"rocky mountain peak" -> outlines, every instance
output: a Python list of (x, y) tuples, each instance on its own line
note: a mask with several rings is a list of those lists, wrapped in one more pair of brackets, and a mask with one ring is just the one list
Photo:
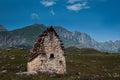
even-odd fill
[(7, 29), (2, 25), (0, 25), (0, 31), (7, 31)]

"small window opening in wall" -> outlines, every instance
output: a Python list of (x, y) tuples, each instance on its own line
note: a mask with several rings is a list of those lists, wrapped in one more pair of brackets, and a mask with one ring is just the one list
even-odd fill
[(49, 59), (53, 59), (54, 58), (54, 54), (52, 53), (51, 52), (50, 57)]
[(60, 59), (59, 63), (62, 64), (62, 61)]
[(43, 63), (43, 60), (41, 60), (41, 63)]

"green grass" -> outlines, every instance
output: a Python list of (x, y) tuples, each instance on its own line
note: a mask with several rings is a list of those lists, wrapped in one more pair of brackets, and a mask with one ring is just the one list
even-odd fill
[[(65, 52), (66, 52), (66, 58), (67, 70), (67, 74), (63, 75), (55, 75), (57, 74), (49, 75), (45, 75), (41, 74), (37, 75), (29, 75), (31, 76), (23, 75), (17, 75), (14, 73), (20, 72), (28, 70), (26, 69), (27, 59), (26, 54), (27, 56), (29, 52), (28, 50), (24, 50), (18, 49), (13, 48), (13, 49), (9, 51), (5, 50), (1, 50), (0, 53), (0, 80), (120, 80), (120, 54), (114, 54), (104, 53), (91, 49), (83, 49), (71, 48), (67, 48)], [(7, 70), (7, 72), (1, 72), (5, 70)]]

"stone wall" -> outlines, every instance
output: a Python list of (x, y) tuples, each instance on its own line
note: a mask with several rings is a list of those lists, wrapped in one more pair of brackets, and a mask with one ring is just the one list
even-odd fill
[[(45, 36), (42, 37), (43, 41), (43, 43), (37, 45), (41, 45), (43, 46), (38, 48), (41, 49), (42, 49), (44, 53), (45, 54), (39, 54), (36, 58), (35, 57), (32, 61), (28, 62), (28, 71), (32, 71), (43, 72), (53, 73), (62, 74), (66, 73), (66, 64), (65, 60), (64, 51), (62, 47), (61, 48), (61, 43), (59, 39), (55, 34), (56, 33), (53, 32), (49, 33)], [(38, 51), (37, 53), (42, 53)], [(34, 52), (33, 50), (32, 52)]]

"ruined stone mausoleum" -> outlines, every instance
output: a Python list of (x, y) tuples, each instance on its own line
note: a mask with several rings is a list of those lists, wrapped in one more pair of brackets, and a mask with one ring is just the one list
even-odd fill
[(54, 27), (48, 27), (47, 30), (44, 31), (38, 38), (33, 46), (33, 47), (29, 55), (28, 63), (27, 64), (28, 72), (34, 71), (38, 72), (47, 73), (53, 73), (62, 74), (66, 73), (66, 63), (64, 53), (64, 48), (62, 42), (61, 42), (59, 37), (53, 28)]

